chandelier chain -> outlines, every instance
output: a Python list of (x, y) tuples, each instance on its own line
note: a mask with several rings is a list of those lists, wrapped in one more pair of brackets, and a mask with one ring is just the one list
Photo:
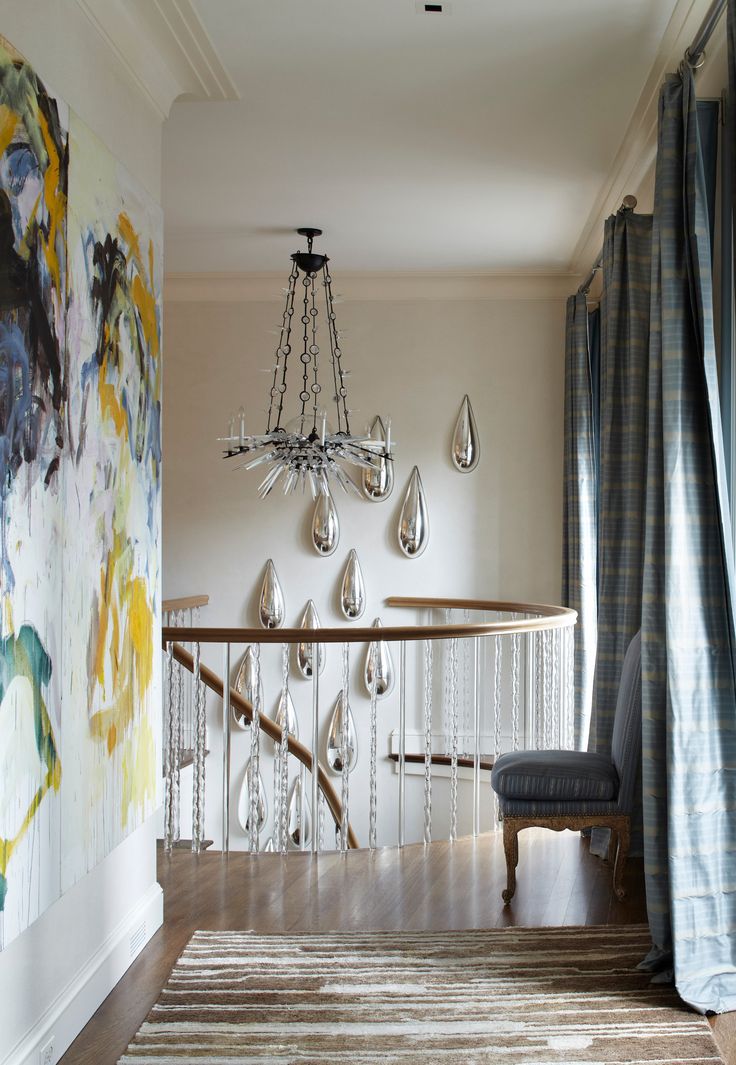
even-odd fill
[(312, 320), (311, 326), (312, 334), (312, 343), (311, 347), (313, 374), (313, 383), (311, 387), (313, 396), (313, 431), (317, 432), (317, 425), (319, 401), (319, 396), (321, 389), (318, 376), (319, 366), (318, 359), (320, 350), (317, 341), (317, 324), (318, 312), (316, 304), (315, 281), (313, 276), (311, 280), (311, 285), (310, 289), (311, 299), (310, 315)]
[[(284, 398), (286, 391), (286, 381), (288, 358), (290, 351), (291, 320), (293, 315), (293, 308), (296, 280), (298, 276), (298, 268), (294, 263), (290, 275), (276, 356), (271, 391), (267, 427), (267, 433), (281, 425)], [(281, 370), (281, 378), (279, 382), (279, 370)], [(276, 415), (274, 426), (274, 410)]]

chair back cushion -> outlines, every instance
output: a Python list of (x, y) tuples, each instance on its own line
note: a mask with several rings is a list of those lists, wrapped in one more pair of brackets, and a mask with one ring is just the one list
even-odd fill
[(639, 631), (631, 640), (624, 659), (617, 699), (612, 740), (611, 757), (620, 779), (619, 808), (626, 812), (630, 811), (641, 754), (641, 635)]

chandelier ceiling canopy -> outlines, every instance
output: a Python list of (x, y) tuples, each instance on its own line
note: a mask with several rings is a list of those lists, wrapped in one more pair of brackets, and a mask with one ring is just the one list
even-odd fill
[[(293, 253), (271, 382), (266, 429), (261, 435), (247, 434), (245, 409), (231, 416), (226, 437), (224, 457), (247, 456), (243, 468), (268, 467), (258, 491), (262, 499), (281, 481), (284, 493), (308, 486), (314, 497), (329, 490), (330, 479), (358, 495), (362, 494), (348, 470), (384, 475), (392, 460), (390, 419), (382, 439), (373, 432), (355, 436), (351, 430), (347, 382), (335, 312), (328, 255), (313, 252), (314, 238), (322, 234), (320, 229), (302, 227), (296, 231), (307, 239), (307, 250)], [(320, 358), (328, 350), (328, 381), (325, 385)], [(288, 394), (290, 377), (300, 382), (296, 400)], [(332, 396), (330, 404), (324, 399), (323, 386)], [(296, 364), (295, 352), (299, 351), (298, 371), (289, 371)], [(299, 326), (294, 326), (294, 316), (299, 315)], [(292, 330), (299, 345), (292, 345)], [(332, 420), (328, 421), (328, 405)]]

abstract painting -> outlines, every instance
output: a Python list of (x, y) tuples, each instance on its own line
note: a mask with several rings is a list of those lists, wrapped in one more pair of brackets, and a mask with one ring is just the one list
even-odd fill
[(28, 64), (0, 41), (0, 640), (0, 949), (9, 942), (151, 814), (156, 804), (160, 698), (160, 655), (156, 654), (160, 621), (160, 561), (161, 218), (160, 209), (78, 117), (49, 93)]

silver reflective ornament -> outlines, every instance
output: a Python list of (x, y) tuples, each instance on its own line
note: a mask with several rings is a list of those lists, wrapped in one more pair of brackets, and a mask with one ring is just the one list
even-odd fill
[[(391, 692), (394, 682), (394, 667), (389, 645), (386, 641), (378, 640), (369, 645), (366, 656), (364, 675), (366, 688), (370, 696), (375, 678), (376, 694), (379, 699)], [(381, 618), (376, 618), (373, 623), (374, 628), (382, 628)]]
[[(245, 834), (248, 835), (250, 831), (250, 787), (251, 763), (249, 759), (246, 765), (245, 772), (238, 799), (237, 810), (238, 823)], [(263, 780), (259, 771), (258, 776), (258, 831), (260, 832), (265, 824), (267, 816), (267, 807), (266, 794)]]
[(354, 620), (362, 616), (365, 609), (366, 601), (365, 585), (361, 567), (355, 550), (351, 549), (343, 576), (341, 588), (341, 608), (344, 615), (348, 620)]
[[(249, 645), (246, 650), (237, 673), (234, 686), (237, 693), (241, 695), (254, 706), (257, 694), (259, 707), (263, 706), (263, 688), (260, 674), (252, 647)], [(233, 721), (240, 729), (247, 730), (250, 726), (250, 721), (236, 711), (234, 706), (232, 712)]]
[(338, 546), (340, 530), (338, 514), (331, 493), (325, 485), (318, 495), (312, 520), (311, 532), (313, 545), (318, 554), (325, 556), (332, 555)]
[(415, 465), (410, 477), (399, 519), (398, 530), (398, 540), (401, 551), (409, 558), (415, 558), (422, 554), (426, 548), (429, 538), (429, 519), (427, 503), (418, 469)]
[(340, 774), (343, 768), (342, 753), (343, 746), (346, 746), (347, 752), (348, 771), (352, 772), (357, 761), (357, 736), (351, 708), (343, 690), (341, 690), (336, 700), (329, 728), (327, 742), (327, 761), (330, 769)]
[(269, 559), (266, 566), (259, 601), (259, 619), (262, 626), (268, 629), (278, 628), (283, 624), (285, 613), (284, 595), (273, 562)]
[(275, 721), (281, 733), (283, 730), (284, 718), (286, 719), (287, 727), (287, 731), (293, 738), (298, 739), (299, 731), (298, 724), (298, 720), (293, 702), (290, 693), (287, 691), (281, 694), (275, 717)]
[(477, 428), (472, 408), (468, 395), (465, 395), (458, 416), (452, 440), (452, 462), (460, 472), (470, 472), (477, 467), (480, 457), (480, 442)]
[[(380, 501), (389, 497), (393, 489), (394, 483), (394, 469), (393, 458), (380, 457), (371, 468), (362, 468), (361, 482), (363, 494), (371, 501)], [(382, 419), (376, 415), (368, 434), (368, 439), (386, 443), (386, 431)]]
[(265, 844), (261, 850), (265, 853), (274, 853), (275, 849), (273, 838), (272, 836), (269, 836)]
[(308, 846), (311, 840), (311, 815), (305, 795), (302, 774), (295, 778), (288, 803), (287, 820), (287, 835), (289, 847), (293, 849), (301, 849), (302, 845)]
[[(301, 642), (296, 645), (296, 662), (299, 673), (305, 678), (312, 678), (312, 644), (308, 642)], [(311, 629), (320, 628), (320, 621), (313, 600), (309, 599), (300, 624), (300, 628)], [(320, 676), (323, 672), (325, 666), (326, 654), (324, 644), (318, 644), (316, 649)]]

